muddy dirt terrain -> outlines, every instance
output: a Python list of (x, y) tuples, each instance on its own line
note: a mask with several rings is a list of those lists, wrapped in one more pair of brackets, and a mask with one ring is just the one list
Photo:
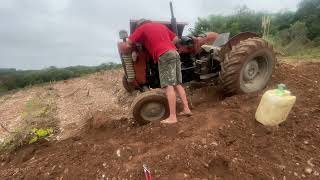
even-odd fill
[[(254, 114), (263, 92), (246, 95), (239, 95), (223, 99), (219, 93), (209, 93), (210, 89), (198, 92), (198, 99), (203, 100), (195, 103), (194, 116), (189, 118), (183, 117), (178, 118), (179, 123), (172, 125), (163, 125), (157, 122), (142, 126), (137, 126), (125, 115), (129, 109), (121, 109), (124, 115), (111, 117), (108, 108), (92, 112), (92, 116), (87, 119), (88, 128), (84, 131), (65, 140), (49, 142), (26, 146), (14, 152), (8, 156), (1, 156), (0, 179), (144, 179), (142, 164), (147, 164), (151, 170), (153, 179), (173, 180), (178, 179), (288, 179), (320, 179), (320, 63), (297, 63), (291, 64), (282, 63), (277, 65), (274, 75), (266, 90), (273, 88), (279, 83), (285, 83), (291, 91), (297, 97), (297, 101), (287, 120), (278, 127), (274, 128), (267, 128), (255, 121)], [(126, 100), (122, 95), (118, 101), (125, 104)], [(113, 82), (100, 80), (93, 83), (112, 83)], [(119, 91), (113, 91), (115, 97), (119, 95)], [(125, 95), (129, 103), (131, 97)], [(106, 86), (102, 90), (109, 91)]]
[[(128, 109), (134, 97), (126, 93), (122, 86), (121, 79), (123, 75), (123, 72), (119, 70), (111, 70), (109, 71), (101, 72), (79, 78), (72, 79), (49, 84), (39, 85), (0, 97), (0, 122), (7, 130), (12, 132), (19, 128), (19, 125), (24, 123), (23, 115), (25, 110), (25, 105), (29, 102), (40, 97), (44, 101), (50, 100), (50, 105), (54, 107), (55, 120), (58, 122), (59, 133), (56, 138), (57, 140), (69, 138), (75, 135), (86, 125), (87, 121), (95, 112), (102, 111), (109, 115), (105, 119), (120, 119), (127, 116)], [(0, 127), (0, 142), (10, 134), (4, 129)]]

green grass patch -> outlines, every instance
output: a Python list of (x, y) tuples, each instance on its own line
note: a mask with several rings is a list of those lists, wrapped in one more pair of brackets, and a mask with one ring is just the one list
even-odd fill
[(320, 47), (316, 47), (318, 48), (313, 48), (303, 49), (299, 51), (288, 56), (286, 56), (290, 58), (301, 59), (313, 59), (313, 58), (315, 59), (320, 58)]
[(53, 136), (53, 132), (54, 132), (52, 128), (44, 128), (36, 129), (38, 128), (33, 128), (32, 131), (32, 135), (29, 141), (29, 144), (32, 144), (37, 142), (42, 139), (44, 139), (51, 136), (52, 134)]
[(43, 98), (45, 97), (36, 97), (27, 101), (25, 104), (24, 110), (21, 116), (22, 122), (21, 120), (20, 126), (15, 129), (0, 145), (0, 151), (11, 151), (16, 149), (24, 145), (29, 144), (33, 144), (38, 142), (41, 140), (49, 140), (58, 130), (57, 125), (57, 121), (54, 117), (56, 109), (56, 106), (53, 100), (49, 97)]

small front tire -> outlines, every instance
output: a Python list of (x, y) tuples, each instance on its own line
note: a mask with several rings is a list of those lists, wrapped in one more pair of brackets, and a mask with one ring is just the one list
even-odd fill
[(136, 97), (132, 105), (132, 111), (134, 120), (139, 124), (142, 125), (155, 121), (159, 121), (169, 117), (169, 111), (168, 102), (166, 96), (164, 92), (160, 90), (152, 90), (143, 93)]

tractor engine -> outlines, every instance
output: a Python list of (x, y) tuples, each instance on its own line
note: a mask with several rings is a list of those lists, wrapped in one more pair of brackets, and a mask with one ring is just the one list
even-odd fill
[[(219, 57), (220, 48), (212, 45), (219, 36), (216, 32), (209, 32), (199, 36), (189, 36), (181, 37), (178, 50), (180, 54), (182, 65), (182, 70), (184, 75), (188, 75), (189, 78), (191, 73), (195, 74), (191, 80), (197, 80), (208, 79), (213, 77), (218, 76), (219, 72), (221, 69), (220, 65), (221, 61)], [(184, 82), (189, 82), (189, 80), (185, 79)]]
[(218, 73), (220, 70), (220, 62), (214, 58), (214, 52), (212, 51), (207, 52), (204, 50), (203, 50), (204, 52), (201, 52), (198, 56), (198, 57), (195, 61), (195, 73), (199, 75), (200, 77), (200, 79), (207, 79), (216, 75), (219, 75), (213, 73)]

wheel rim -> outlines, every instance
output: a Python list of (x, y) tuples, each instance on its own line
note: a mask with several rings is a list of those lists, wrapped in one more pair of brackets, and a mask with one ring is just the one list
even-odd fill
[(159, 120), (164, 116), (166, 111), (165, 106), (164, 104), (157, 102), (149, 102), (145, 104), (144, 104), (141, 109), (140, 114), (143, 119), (147, 121), (154, 121)]
[(252, 60), (254, 61), (250, 61), (246, 66), (244, 70), (244, 78), (246, 81), (251, 80), (253, 80), (255, 77), (259, 72), (259, 65), (257, 60)]
[(269, 61), (268, 56), (264, 55), (259, 55), (252, 58), (247, 62), (243, 68), (242, 75), (240, 81), (240, 85), (242, 90), (246, 92), (252, 92), (257, 91), (261, 89), (265, 86), (268, 81), (270, 74), (271, 63)]

